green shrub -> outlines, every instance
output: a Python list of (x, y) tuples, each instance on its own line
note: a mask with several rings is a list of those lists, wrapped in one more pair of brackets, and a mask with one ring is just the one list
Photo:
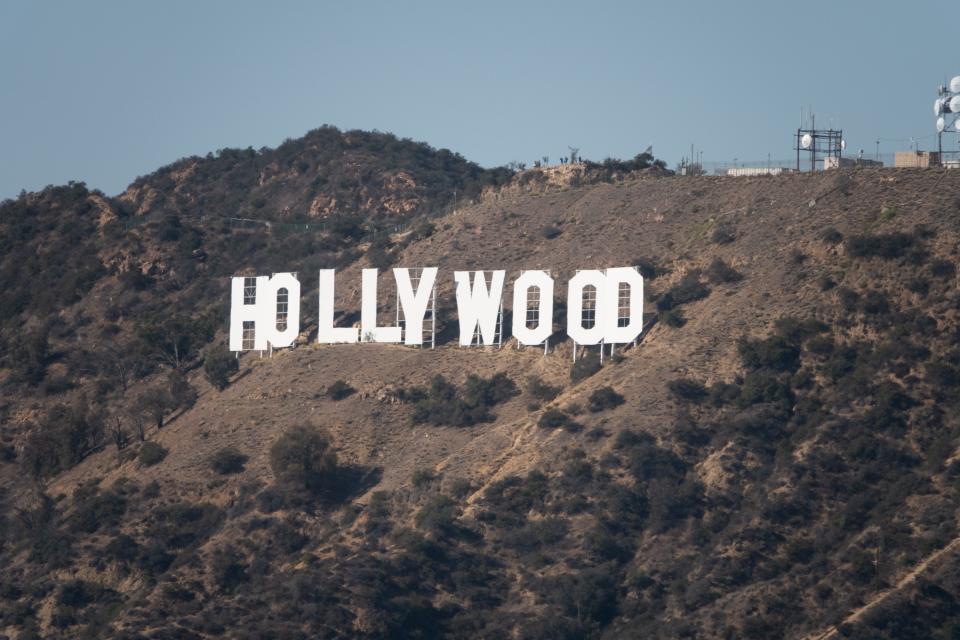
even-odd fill
[(734, 230), (731, 226), (724, 224), (720, 224), (715, 227), (710, 239), (716, 244), (723, 245), (733, 242), (736, 238), (736, 234)]
[(455, 528), (456, 519), (459, 515), (459, 508), (453, 499), (445, 495), (437, 495), (418, 511), (415, 517), (415, 523), (418, 528), (439, 533), (451, 533)]
[(569, 418), (561, 409), (551, 408), (544, 412), (538, 421), (538, 426), (551, 429), (562, 427), (566, 424)]
[(434, 234), (436, 229), (434, 224), (425, 219), (421, 219), (416, 223), (411, 232), (412, 239), (421, 240), (426, 238)]
[(343, 380), (337, 380), (328, 387), (326, 393), (327, 397), (335, 401), (338, 401), (346, 398), (355, 393), (355, 389)]
[(210, 467), (217, 473), (222, 475), (235, 474), (244, 471), (245, 465), (248, 460), (247, 456), (236, 449), (232, 447), (225, 447), (214, 453), (210, 460)]
[(667, 385), (669, 391), (681, 402), (688, 402), (699, 403), (709, 395), (707, 388), (702, 384), (693, 380), (684, 378), (672, 380)]
[(821, 292), (825, 292), (830, 290), (834, 288), (837, 284), (834, 280), (830, 275), (825, 274), (818, 277), (818, 287)]
[(837, 296), (843, 310), (849, 313), (856, 311), (859, 305), (860, 295), (855, 291), (847, 287), (841, 287), (837, 289)]
[(658, 319), (668, 326), (674, 328), (678, 328), (684, 326), (687, 322), (681, 310), (679, 309), (669, 309), (658, 313)]
[(490, 408), (520, 393), (515, 384), (502, 372), (488, 378), (483, 378), (473, 375), (469, 376), (462, 391), (438, 374), (433, 378), (429, 389), (407, 393), (415, 398), (412, 419), (414, 423), (424, 423), (462, 427), (494, 420)]
[(596, 390), (590, 395), (588, 407), (590, 411), (594, 413), (613, 408), (624, 404), (625, 400), (623, 396), (615, 391), (612, 387), (606, 386)]
[(843, 241), (843, 234), (833, 227), (828, 227), (822, 232), (821, 237), (824, 242), (831, 245), (836, 245)]
[(143, 443), (140, 448), (138, 454), (138, 460), (141, 466), (146, 467), (153, 466), (164, 460), (168, 453), (168, 450), (156, 442), (149, 441)]
[(540, 235), (544, 238), (550, 240), (555, 238), (561, 235), (562, 231), (554, 225), (547, 225), (541, 229)]
[(102, 444), (104, 438), (103, 417), (86, 403), (85, 399), (80, 398), (70, 405), (58, 405), (49, 410), (36, 427), (32, 429), (27, 438), (21, 456), (21, 462), (28, 473), (35, 478), (45, 477), (58, 474), (76, 464)]
[(238, 360), (222, 345), (215, 345), (208, 350), (204, 359), (204, 372), (207, 379), (214, 387), (221, 391), (227, 387), (230, 381), (230, 377), (239, 370)]
[(73, 608), (80, 609), (96, 603), (118, 600), (119, 596), (115, 591), (98, 583), (77, 579), (63, 583), (57, 596), (57, 604)]
[(575, 383), (579, 382), (597, 373), (602, 367), (600, 360), (599, 355), (592, 352), (588, 352), (584, 356), (579, 358), (573, 363), (570, 373), (571, 381)]
[(669, 270), (658, 266), (652, 261), (646, 258), (636, 258), (633, 263), (637, 268), (643, 278), (647, 280), (652, 280), (669, 272)]
[(78, 532), (93, 533), (102, 528), (108, 528), (118, 525), (126, 509), (126, 498), (121, 494), (114, 491), (100, 492), (95, 482), (80, 487), (73, 494), (74, 512), (70, 520), (71, 529)]
[(230, 544), (215, 550), (211, 556), (209, 567), (211, 578), (223, 593), (231, 593), (240, 585), (248, 581), (247, 567), (243, 562), (243, 556)]
[(956, 266), (952, 261), (945, 259), (936, 259), (930, 263), (930, 272), (935, 277), (943, 279), (952, 278), (956, 273)]
[(146, 533), (158, 547), (147, 545), (141, 558), (152, 564), (162, 565), (168, 559), (165, 550), (178, 550), (202, 544), (218, 529), (223, 520), (223, 512), (215, 506), (207, 503), (194, 504), (185, 502), (181, 502), (166, 506), (162, 506), (153, 510), (151, 523)]
[(660, 311), (668, 311), (680, 305), (696, 301), (707, 297), (710, 293), (710, 289), (700, 281), (700, 273), (695, 271), (687, 274), (677, 283), (661, 296), (657, 301), (657, 309)]
[(709, 281), (714, 284), (733, 283), (743, 280), (743, 276), (719, 257), (715, 257), (706, 270), (706, 275)]
[(535, 398), (542, 401), (549, 401), (554, 399), (561, 391), (560, 387), (547, 384), (538, 376), (530, 376), (527, 382), (527, 391)]
[(171, 401), (171, 405), (176, 408), (188, 409), (193, 407), (197, 399), (198, 395), (195, 389), (189, 383), (185, 375), (181, 372), (177, 370), (173, 370), (168, 375), (167, 379)]
[(288, 430), (272, 445), (269, 455), (271, 468), (278, 483), (317, 496), (334, 483), (337, 470), (337, 458), (327, 434), (319, 429), (306, 425), (299, 425)]
[(876, 257), (884, 259), (892, 259), (904, 256), (915, 244), (915, 238), (912, 234), (898, 233), (889, 233), (891, 234), (857, 235), (848, 238), (845, 245), (848, 254), (854, 257), (863, 258)]
[(760, 340), (741, 340), (738, 346), (739, 353), (744, 366), (752, 369), (767, 368), (777, 371), (785, 371), (794, 372), (800, 367), (800, 350), (798, 346), (790, 342), (782, 336), (774, 335)]
[(576, 422), (565, 412), (559, 409), (551, 408), (543, 413), (537, 423), (540, 428), (551, 429), (562, 428), (571, 432), (579, 431), (582, 427)]
[(372, 267), (382, 270), (389, 268), (393, 263), (395, 259), (394, 253), (390, 251), (391, 243), (388, 235), (380, 235), (370, 245), (366, 253), (368, 261)]
[(428, 486), (438, 479), (438, 475), (431, 469), (417, 469), (413, 474), (411, 480), (413, 486), (417, 489), (422, 489)]

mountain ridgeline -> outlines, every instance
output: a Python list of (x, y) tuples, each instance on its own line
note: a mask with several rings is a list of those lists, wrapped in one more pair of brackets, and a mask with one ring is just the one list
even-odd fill
[[(322, 128), (278, 148), (185, 159), (138, 180), (114, 198), (73, 182), (0, 204), (0, 633), (10, 637), (169, 638), (955, 638), (960, 629), (960, 537), (957, 528), (960, 407), (959, 171), (870, 169), (752, 178), (673, 176), (651, 157), (515, 171), (482, 169), (451, 153), (380, 134)], [(549, 269), (558, 283), (551, 349), (521, 348), (507, 335), (502, 348), (459, 348), (452, 277), (438, 282), (436, 349), (379, 344), (316, 345), (316, 269), (337, 268), (337, 323), (357, 322), (361, 268), (396, 266), (454, 269)], [(563, 339), (564, 283), (577, 269), (638, 265), (645, 279), (645, 328), (640, 340), (604, 356)], [(294, 349), (234, 357), (225, 350), (230, 275), (303, 273), (303, 334)], [(391, 279), (380, 278), (381, 325), (396, 318)]]

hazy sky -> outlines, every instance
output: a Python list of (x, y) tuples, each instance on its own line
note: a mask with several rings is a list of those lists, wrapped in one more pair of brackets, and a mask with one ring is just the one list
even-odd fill
[(580, 147), (583, 158), (631, 157), (652, 143), (656, 155), (674, 165), (695, 142), (706, 160), (789, 158), (802, 105), (813, 105), (819, 123), (844, 127), (849, 152), (862, 147), (872, 154), (879, 136), (882, 152), (909, 147), (908, 138), (932, 135), (935, 86), (960, 70), (957, 4), (944, 2), (621, 2), (311, 2), (61, 2), (0, 0), (0, 198), (75, 179), (116, 195), (133, 179), (179, 158), (227, 147), (273, 146), (323, 124), (386, 131), (457, 151), (485, 166), (567, 155), (567, 144)]

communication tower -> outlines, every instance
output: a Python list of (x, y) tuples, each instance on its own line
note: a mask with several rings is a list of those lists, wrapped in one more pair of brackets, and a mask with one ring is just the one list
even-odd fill
[[(947, 85), (939, 85), (938, 90), (938, 96), (934, 104), (934, 114), (936, 118), (935, 124), (938, 138), (938, 149), (941, 162), (944, 154), (943, 147), (943, 134), (957, 134), (960, 130), (960, 76), (954, 76)], [(947, 154), (956, 155), (958, 151), (947, 151)]]
[(837, 158), (833, 161), (834, 166), (840, 166), (842, 155), (846, 145), (843, 135), (842, 129), (817, 129), (815, 123), (815, 116), (811, 115), (809, 129), (804, 126), (797, 129), (795, 134), (796, 166), (797, 171), (801, 171), (801, 153), (809, 154), (810, 171), (817, 171), (817, 161), (829, 158)]

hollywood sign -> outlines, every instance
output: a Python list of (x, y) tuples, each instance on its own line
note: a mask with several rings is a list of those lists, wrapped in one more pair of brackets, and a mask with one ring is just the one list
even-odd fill
[[(378, 326), (377, 269), (363, 269), (361, 280), (361, 313), (359, 327), (339, 327), (334, 324), (335, 270), (319, 270), (317, 343), (324, 344), (370, 342), (424, 345), (424, 323), (429, 316), (430, 331), (427, 341), (433, 344), (436, 304), (437, 266), (419, 269), (398, 268), (392, 269), (397, 291), (397, 324), (392, 326)], [(642, 331), (643, 298), (643, 278), (634, 267), (579, 271), (567, 282), (567, 334), (577, 345), (628, 344)], [(300, 333), (300, 283), (295, 273), (278, 273), (271, 276), (233, 277), (231, 285), (231, 316), (229, 340), (231, 351), (267, 350), (292, 346)], [(503, 294), (506, 271), (453, 271), (460, 333), (459, 344), (463, 346), (500, 344), (503, 339)], [(554, 278), (545, 270), (523, 270), (513, 283), (513, 303), (512, 334), (520, 345), (544, 345), (553, 331)]]

